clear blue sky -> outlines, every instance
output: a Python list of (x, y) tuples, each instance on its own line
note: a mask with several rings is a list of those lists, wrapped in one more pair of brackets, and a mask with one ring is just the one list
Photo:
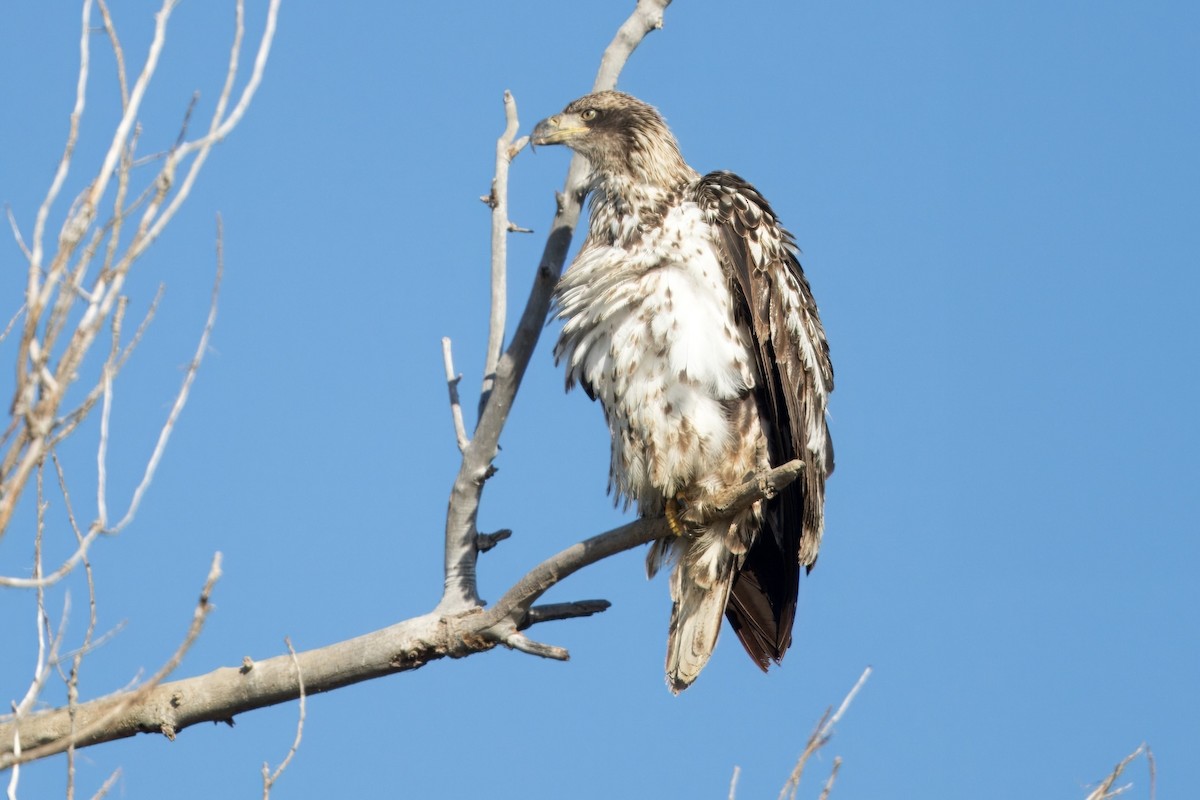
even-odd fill
[[(831, 418), (838, 454), (820, 566), (803, 584), (794, 645), (783, 667), (763, 677), (728, 634), (696, 687), (673, 699), (662, 682), (668, 587), (644, 579), (639, 551), (571, 577), (552, 598), (608, 597), (606, 615), (536, 628), (536, 637), (571, 649), (566, 665), (501, 650), (312, 698), (300, 753), (274, 797), (724, 797), (734, 765), (742, 767), (739, 798), (774, 797), (823, 708), (838, 701), (868, 663), (876, 669), (801, 794), (814, 798), (835, 752), (846, 759), (833, 797), (1079, 797), (1142, 740), (1157, 753), (1160, 797), (1186, 796), (1200, 750), (1200, 548), (1195, 299), (1200, 293), (1200, 12), (1195, 4), (677, 2), (629, 64), (619, 86), (661, 107), (695, 168), (731, 168), (758, 185), (796, 236), (829, 333), (838, 377)], [(633, 3), (324, 4), (286, 1), (266, 81), (244, 125), (217, 150), (180, 219), (140, 266), (129, 292), (137, 310), (166, 282), (160, 317), (115, 390), (112, 505), (122, 508), (193, 349), (207, 308), (216, 211), (225, 217), (226, 278), (213, 345), (155, 485), (133, 528), (96, 549), (101, 628), (126, 627), (90, 659), (82, 688), (87, 697), (113, 691), (166, 659), (184, 630), (214, 550), (226, 557), (214, 615), (179, 676), (284, 652), (283, 636), (307, 650), (428, 611), (439, 596), (443, 515), (457, 460), (442, 374), (440, 337), (451, 336), (468, 399), (477, 387), (486, 335), (488, 191), (504, 88), (516, 93), (524, 130), (589, 89), (600, 52)], [(518, 399), (482, 512), (482, 529), (514, 528), (514, 538), (482, 559), (482, 593), (492, 599), (540, 558), (624, 520), (606, 497), (607, 441), (599, 409), (579, 393), (567, 395), (543, 340)], [(24, 3), (7, 8), (0, 30), (0, 193), (27, 234), (60, 152), (75, 81), (79, 17), (73, 3)], [(81, 753), (78, 792), (87, 797), (119, 765), (123, 798), (256, 796), (261, 762), (279, 762), (291, 743), (296, 707), (292, 704), (185, 731), (175, 743), (145, 736)], [(162, 69), (143, 114), (145, 153), (170, 144), (194, 88), (203, 114), (216, 98), (232, 26), (232, 2), (186, 2), (177, 10)], [(512, 174), (512, 219), (543, 234), (568, 160), (563, 149), (520, 154)], [(31, 597), (0, 591), (0, 683), (6, 703), (22, 694), (33, 660)], [(110, 60), (98, 54), (80, 153), (94, 158), (116, 106)], [(543, 243), (540, 235), (511, 238), (512, 317), (517, 315)], [(149, 39), (150, 3), (116, 4), (131, 63)], [(24, 278), (19, 249), (0, 242), (2, 315), (15, 311)], [(22, 797), (61, 795), (61, 761), (26, 768)], [(13, 529), (0, 545), (0, 573), (28, 568), (28, 537)], [(67, 463), (85, 486), (94, 468), (94, 424)], [(83, 588), (74, 582), (73, 636), (84, 629)], [(1134, 797), (1147, 797), (1146, 769), (1136, 767)], [(265, 2), (250, 3), (251, 32), (260, 28)]]

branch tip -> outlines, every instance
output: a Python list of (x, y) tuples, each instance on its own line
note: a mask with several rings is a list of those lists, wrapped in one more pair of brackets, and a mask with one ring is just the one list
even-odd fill
[(601, 613), (611, 607), (611, 603), (603, 599), (592, 599), (566, 603), (546, 604), (531, 607), (517, 628), (522, 630), (536, 624), (553, 621), (590, 616)]
[(458, 389), (458, 385), (463, 375), (455, 373), (454, 368), (451, 341), (449, 337), (442, 337), (442, 346), (445, 377), (447, 384), (453, 424), (457, 445), (460, 452), (465, 453), (470, 444), (470, 440), (466, 432)]
[(532, 640), (520, 633), (511, 633), (501, 641), (505, 646), (528, 654), (550, 659), (564, 661), (569, 660), (569, 652), (564, 648), (545, 644)]
[(512, 537), (512, 529), (502, 529), (493, 533), (487, 534), (479, 533), (476, 538), (476, 548), (479, 553), (487, 552), (493, 548), (500, 542)]

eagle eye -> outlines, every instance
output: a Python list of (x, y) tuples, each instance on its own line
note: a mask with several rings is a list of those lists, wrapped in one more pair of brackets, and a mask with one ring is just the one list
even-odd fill
[(592, 121), (598, 116), (599, 112), (595, 108), (590, 108), (585, 110), (580, 114), (580, 118), (585, 121)]

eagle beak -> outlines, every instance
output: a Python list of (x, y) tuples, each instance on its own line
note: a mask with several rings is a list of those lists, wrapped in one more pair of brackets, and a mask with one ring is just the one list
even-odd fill
[(538, 123), (531, 136), (531, 143), (535, 145), (546, 145), (567, 143), (576, 136), (586, 132), (587, 128), (583, 125), (576, 115), (559, 114), (545, 119)]

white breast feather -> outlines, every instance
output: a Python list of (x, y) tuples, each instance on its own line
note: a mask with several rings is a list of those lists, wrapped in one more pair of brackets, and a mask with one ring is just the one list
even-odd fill
[(730, 290), (710, 238), (710, 229), (697, 205), (685, 203), (666, 214), (662, 226), (628, 247), (603, 245), (585, 248), (564, 275), (558, 291), (559, 317), (565, 320), (555, 357), (566, 362), (568, 383), (585, 382), (603, 404), (613, 439), (612, 481), (620, 497), (657, 505), (696, 477), (711, 473), (724, 457), (733, 434), (724, 402), (744, 395), (755, 384), (747, 330), (735, 323)]

